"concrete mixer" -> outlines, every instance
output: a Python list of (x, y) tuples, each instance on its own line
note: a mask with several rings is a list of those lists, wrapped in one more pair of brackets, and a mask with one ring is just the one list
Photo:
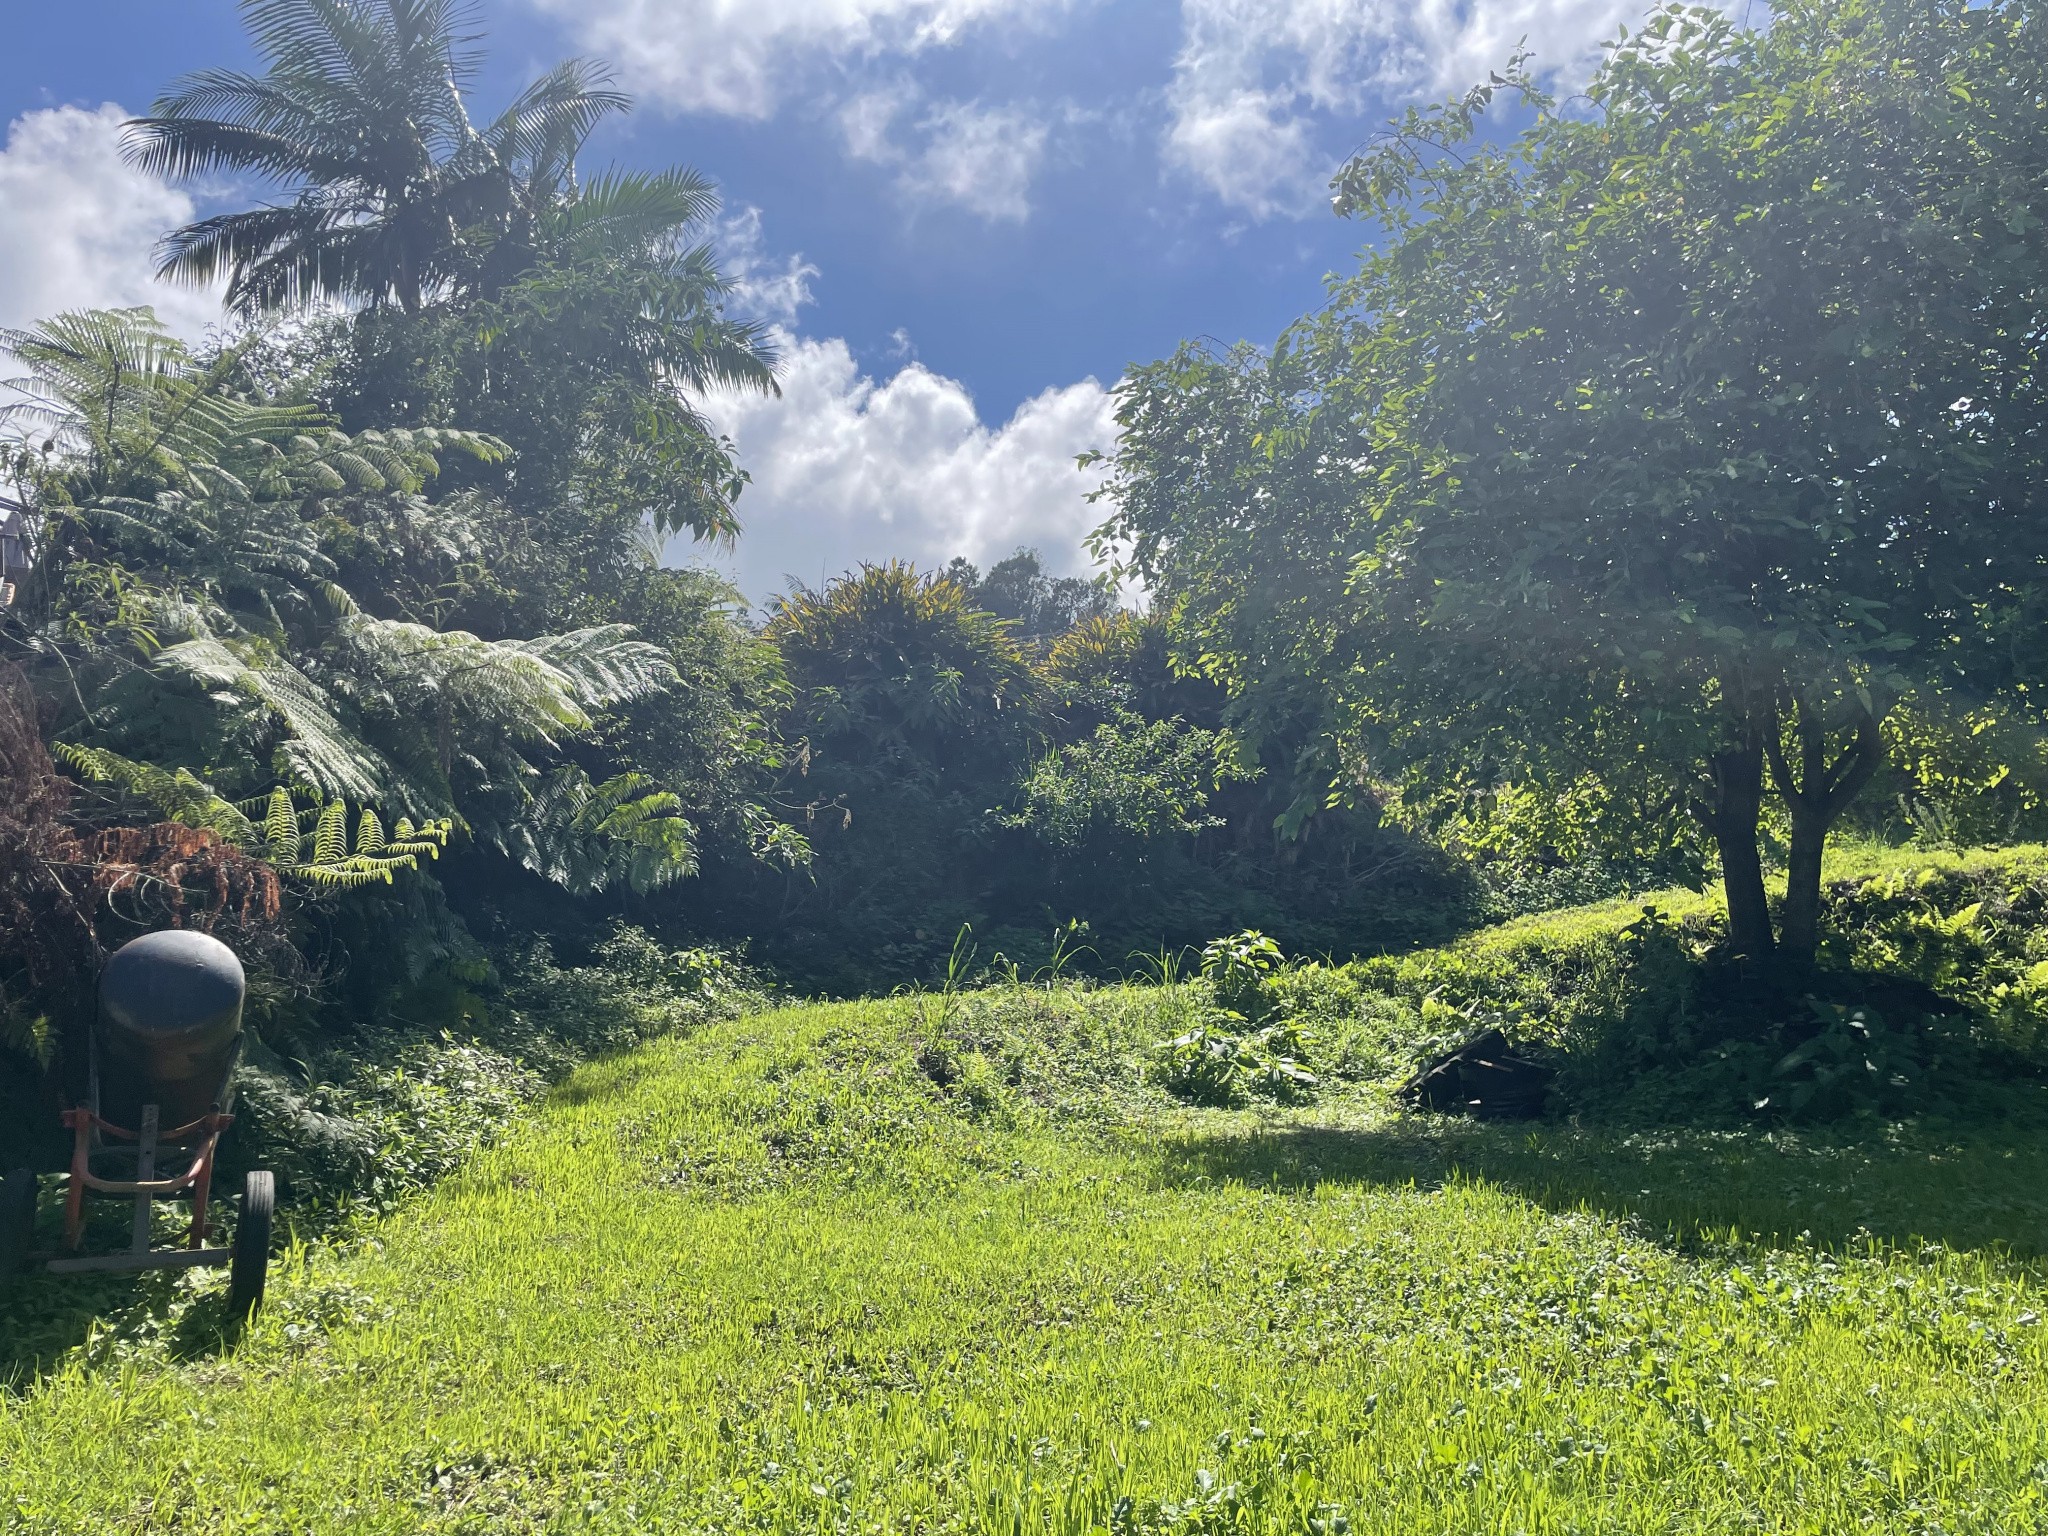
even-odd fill
[[(136, 938), (111, 955), (100, 976), (86, 1102), (62, 1112), (74, 1145), (65, 1184), (63, 1246), (55, 1255), (34, 1252), (38, 1183), (30, 1171), (17, 1168), (0, 1181), (0, 1274), (33, 1266), (60, 1273), (224, 1266), (230, 1269), (229, 1310), (244, 1320), (260, 1305), (265, 1285), (275, 1195), (273, 1175), (264, 1169), (246, 1173), (231, 1247), (210, 1246), (209, 1206), (219, 1140), (232, 1121), (233, 1080), (243, 1041), (244, 972), (232, 949), (206, 934), (170, 929)], [(133, 1201), (127, 1247), (107, 1252), (84, 1252), (88, 1194)], [(184, 1246), (159, 1249), (152, 1240), (153, 1204), (170, 1198), (189, 1201), (191, 1216)]]

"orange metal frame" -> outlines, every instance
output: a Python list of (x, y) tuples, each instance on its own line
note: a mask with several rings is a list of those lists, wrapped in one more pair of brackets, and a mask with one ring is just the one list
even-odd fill
[(153, 1146), (168, 1146), (184, 1150), (182, 1143), (192, 1139), (192, 1160), (182, 1173), (162, 1179), (106, 1180), (91, 1173), (90, 1162), (95, 1134), (138, 1143), (138, 1153), (143, 1152), (143, 1134), (106, 1121), (89, 1109), (81, 1107), (62, 1111), (63, 1122), (75, 1132), (67, 1195), (65, 1243), (67, 1251), (78, 1251), (83, 1239), (83, 1200), (87, 1188), (113, 1195), (164, 1197), (191, 1194), (192, 1216), (188, 1247), (194, 1251), (203, 1247), (207, 1231), (206, 1215), (217, 1142), (234, 1117), (216, 1112), (155, 1136)]

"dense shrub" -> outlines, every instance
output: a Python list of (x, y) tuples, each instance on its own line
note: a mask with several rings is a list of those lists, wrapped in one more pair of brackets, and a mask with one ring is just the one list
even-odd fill
[(358, 1066), (344, 1081), (301, 1086), (279, 1071), (252, 1066), (242, 1072), (237, 1131), (232, 1144), (232, 1166), (270, 1166), (282, 1181), (291, 1219), (302, 1228), (322, 1227), (347, 1214), (387, 1212), (406, 1196), (433, 1184), (498, 1136), (516, 1111), (544, 1091), (545, 1078), (511, 1057), (477, 1044), (445, 1039), (406, 1046), (385, 1064)]
[(1300, 990), (1299, 1012), (1360, 1017), (1371, 998), (1405, 1009), (1411, 1062), (1491, 1025), (1555, 1058), (1564, 1099), (1578, 1112), (1646, 1121), (1732, 1120), (1759, 1117), (1816, 1120), (1962, 1109), (2002, 1073), (2048, 1070), (2048, 947), (2037, 916), (2048, 903), (2048, 861), (2037, 848), (1966, 856), (1862, 850), (1850, 858), (1874, 872), (1831, 880), (1827, 888), (1828, 937), (1817, 970), (1799, 987), (1767, 984), (1718, 959), (1719, 917), (1710, 901), (1688, 892), (1667, 892), (1509, 923), (1453, 946), (1358, 962), (1342, 969), (1357, 994), (1310, 972), (1283, 984)]

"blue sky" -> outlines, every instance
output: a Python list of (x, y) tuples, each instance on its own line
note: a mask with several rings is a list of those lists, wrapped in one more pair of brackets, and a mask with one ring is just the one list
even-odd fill
[[(1061, 568), (1081, 569), (1089, 484), (1073, 455), (1111, 442), (1109, 388), (1127, 363), (1163, 355), (1185, 336), (1266, 341), (1318, 301), (1324, 274), (1349, 262), (1363, 232), (1330, 216), (1323, 186), (1335, 165), (1401, 106), (1471, 83), (1528, 36), (1541, 67), (1569, 86), (1638, 0), (484, 0), (489, 59), (475, 92), (487, 112), (554, 59), (576, 52), (610, 60), (640, 109), (592, 145), (591, 163), (693, 164), (721, 181), (728, 209), (718, 233), (748, 306), (780, 327), (788, 363), (782, 400), (710, 402), (754, 476), (739, 550), (716, 558), (757, 602), (796, 577), (812, 582), (865, 558), (993, 558), (1030, 543)], [(153, 235), (235, 189), (163, 187), (124, 168), (113, 151), (119, 122), (185, 69), (251, 62), (231, 0), (77, 0), (13, 14), (0, 64), (0, 326), (83, 304), (153, 302), (180, 328), (198, 331), (212, 318), (212, 296), (153, 285), (146, 252)]]

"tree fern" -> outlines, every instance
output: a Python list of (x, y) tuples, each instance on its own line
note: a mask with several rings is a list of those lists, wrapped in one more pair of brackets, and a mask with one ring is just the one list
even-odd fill
[(352, 848), (348, 829), (350, 805), (339, 798), (300, 809), (292, 792), (282, 785), (244, 805), (265, 807), (260, 828), (241, 805), (231, 803), (187, 769), (170, 770), (129, 760), (100, 748), (55, 742), (52, 753), (83, 780), (112, 786), (145, 802), (166, 819), (211, 832), (245, 852), (268, 861), (281, 873), (327, 889), (349, 889), (380, 882), (389, 884), (399, 870), (417, 870), (420, 857), (437, 858), (453, 828), (445, 821), (418, 828), (401, 819), (389, 841), (375, 812), (366, 806), (361, 810)]
[[(382, 812), (452, 819), (458, 801), (525, 800), (561, 741), (592, 732), (602, 714), (677, 682), (668, 653), (615, 624), (526, 639), (495, 640), (362, 611), (325, 548), (335, 497), (378, 510), (356, 520), (464, 562), (481, 559), (473, 494), (437, 509), (418, 496), (447, 451), (494, 458), (503, 446), (480, 434), (418, 428), (344, 434), (315, 412), (248, 401), (233, 393), (235, 349), (203, 362), (143, 310), (75, 313), (0, 339), (27, 366), (10, 419), (55, 434), (72, 460), (51, 506), (113, 587), (146, 593), (147, 621), (120, 630), (142, 659), (112, 658), (80, 690), (99, 741), (118, 747), (160, 738), (167, 722), (187, 739), (165, 755), (191, 755), (191, 734), (252, 743), (247, 779), (283, 779), (327, 805), (369, 810), (350, 851), (344, 825), (302, 829), (296, 802), (269, 797), (249, 810), (203, 802), (174, 769), (145, 789), (171, 816), (209, 825), (281, 867), (335, 873), (351, 859), (381, 857)], [(617, 868), (592, 876), (559, 849), (532, 862), (582, 886), (621, 878), (649, 888), (692, 864), (689, 827), (638, 791), (565, 836), (640, 850)], [(61, 655), (76, 639), (60, 633), (38, 643)]]
[(244, 851), (261, 855), (265, 838), (242, 811), (185, 768), (169, 770), (154, 765), (132, 761), (103, 749), (63, 742), (51, 743), (51, 754), (85, 782), (107, 785), (145, 802), (165, 818), (211, 832)]
[(658, 789), (647, 775), (630, 772), (596, 784), (579, 768), (570, 765), (550, 775), (519, 817), (510, 823), (480, 829), (480, 834), (499, 850), (540, 876), (576, 895), (592, 894), (620, 883), (641, 894), (696, 874), (698, 866), (695, 835), (676, 795)]

